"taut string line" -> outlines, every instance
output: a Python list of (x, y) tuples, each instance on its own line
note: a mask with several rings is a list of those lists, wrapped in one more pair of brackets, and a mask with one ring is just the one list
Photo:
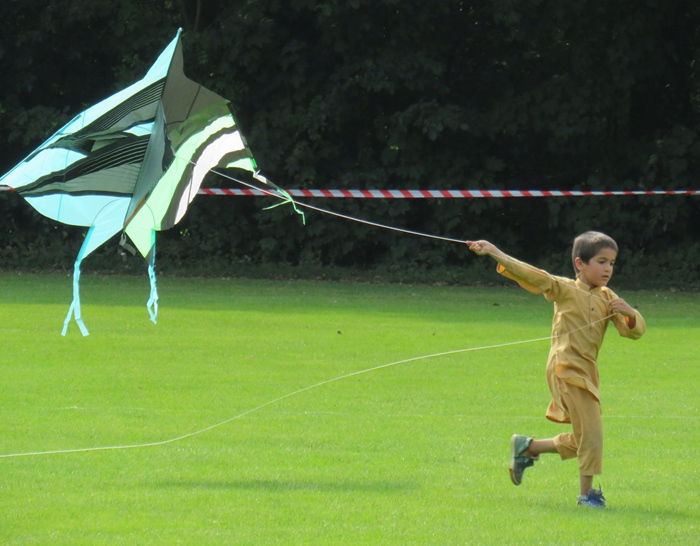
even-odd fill
[[(370, 221), (314, 206), (304, 202), (294, 200), (291, 201), (294, 205), (316, 211), (325, 214), (367, 225), (406, 234), (461, 244), (466, 244), (467, 240), (453, 238), (420, 232), (406, 229)], [(290, 202), (290, 197), (288, 193), (281, 194), (274, 190), (264, 189), (219, 171), (212, 169), (212, 172), (237, 183), (275, 198)], [(574, 284), (575, 289), (586, 294), (606, 302), (609, 301), (597, 294), (584, 290)], [(529, 264), (523, 262), (523, 264), (535, 272), (541, 274), (541, 271)], [(256, 174), (257, 179), (265, 183), (269, 183), (266, 178), (260, 177)], [(509, 261), (513, 261), (510, 256), (506, 255)]]

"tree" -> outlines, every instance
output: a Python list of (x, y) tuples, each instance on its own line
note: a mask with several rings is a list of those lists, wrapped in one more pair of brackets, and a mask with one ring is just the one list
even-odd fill
[[(576, 189), (697, 188), (700, 156), (697, 65), (700, 6), (679, 0), (584, 0), (570, 4), (548, 0), (497, 0), (492, 2), (393, 0), (225, 0), (23, 1), (9, 0), (0, 48), (0, 67), (10, 83), (0, 91), (3, 155), (0, 167), (9, 168), (40, 140), (82, 108), (140, 77), (179, 25), (183, 27), (188, 74), (233, 102), (240, 124), (265, 175), (287, 187)], [(581, 200), (339, 201), (325, 204), (345, 213), (453, 238), (487, 235), (526, 257), (557, 254), (577, 232), (591, 228), (607, 230), (634, 253), (667, 251), (669, 236), (678, 251), (693, 257), (698, 233), (698, 199), (598, 199)], [(199, 247), (225, 264), (240, 260), (371, 267), (401, 264), (425, 268), (472, 263), (465, 250), (310, 215), (306, 229), (284, 207), (262, 212), (260, 202), (199, 199), (181, 230), (163, 235), (164, 244), (196, 258)], [(185, 266), (174, 249), (165, 259)], [(247, 236), (230, 235), (244, 224)], [(226, 183), (212, 176), (211, 184)]]

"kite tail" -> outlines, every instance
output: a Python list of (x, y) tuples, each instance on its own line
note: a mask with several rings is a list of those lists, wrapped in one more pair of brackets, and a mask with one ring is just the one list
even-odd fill
[(73, 286), (73, 299), (63, 326), (62, 332), (62, 336), (66, 336), (69, 323), (73, 315), (83, 336), (88, 336), (89, 332), (83, 322), (81, 314), (80, 295), (79, 283), (80, 281), (80, 266), (82, 259), (82, 255), (79, 256), (74, 265)]
[(285, 204), (290, 203), (297, 214), (301, 215), (303, 224), (305, 225), (305, 213), (298, 208), (296, 203), (290, 194), (286, 191), (270, 181), (258, 172), (254, 172), (253, 178), (271, 187), (284, 198), (283, 201), (274, 205), (264, 208), (264, 210), (269, 210)]
[(158, 313), (158, 295), (156, 282), (155, 265), (155, 257), (156, 253), (155, 244), (155, 231), (152, 231), (152, 246), (149, 257), (148, 271), (150, 283), (150, 296), (147, 304), (147, 308), (150, 316), (150, 320), (156, 325), (156, 321)]

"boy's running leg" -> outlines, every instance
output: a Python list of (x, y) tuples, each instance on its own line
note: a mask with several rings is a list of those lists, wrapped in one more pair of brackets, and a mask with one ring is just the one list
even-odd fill
[(534, 465), (534, 461), (539, 460), (538, 456), (532, 457), (524, 454), (533, 441), (533, 439), (522, 435), (514, 434), (511, 438), (510, 442), (511, 450), (511, 459), (509, 469), (511, 480), (516, 486), (521, 484), (523, 475), (525, 469)]
[(520, 485), (522, 482), (523, 474), (526, 468), (533, 466), (535, 461), (539, 460), (539, 455), (543, 453), (557, 453), (553, 438), (547, 439), (537, 440), (521, 435), (516, 434), (511, 437), (511, 460), (509, 470), (512, 482), (516, 485)]
[(523, 454), (524, 455), (537, 459), (540, 454), (545, 453), (556, 453), (557, 451), (553, 437), (548, 439), (543, 439), (539, 440), (533, 439), (527, 449)]
[(581, 475), (580, 478), (580, 495), (586, 495), (593, 487), (593, 475), (589, 476)]

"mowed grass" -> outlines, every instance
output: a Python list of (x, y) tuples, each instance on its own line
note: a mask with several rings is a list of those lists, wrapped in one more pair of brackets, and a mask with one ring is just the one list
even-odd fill
[[(529, 341), (550, 335), (551, 306), (544, 299), (516, 289), (205, 279), (159, 278), (161, 311), (157, 326), (150, 323), (144, 304), (148, 294), (148, 278), (83, 276), (83, 315), (91, 335), (83, 339), (74, 323), (65, 338), (59, 334), (71, 296), (70, 275), (0, 275), (0, 455), (105, 447), (125, 448), (0, 458), (0, 543), (4, 545), (224, 544), (437, 545), (460, 544), (695, 544), (699, 535), (698, 512), (700, 294), (639, 292), (622, 295), (645, 315), (649, 332), (635, 343), (609, 332), (600, 360), (606, 442), (605, 474), (599, 479), (610, 505), (604, 512), (576, 508), (577, 463), (549, 456), (527, 471), (522, 487), (513, 487), (508, 477), (508, 439), (515, 432), (544, 437), (568, 430), (543, 418), (549, 398), (543, 374), (549, 341)], [(149, 448), (135, 446), (182, 438)]]

